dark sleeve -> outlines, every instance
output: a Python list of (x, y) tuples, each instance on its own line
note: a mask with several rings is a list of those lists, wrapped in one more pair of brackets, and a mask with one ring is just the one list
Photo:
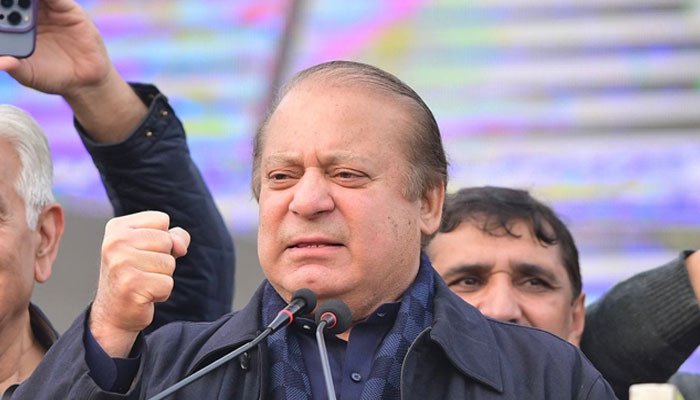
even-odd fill
[[(137, 400), (140, 396), (141, 382), (139, 371), (144, 370), (145, 358), (141, 356), (141, 361), (129, 390), (124, 394), (105, 391), (96, 383), (91, 374), (86, 359), (86, 349), (84, 344), (85, 332), (89, 309), (79, 316), (68, 329), (49, 350), (30, 377), (19, 385), (11, 396), (12, 400), (65, 399)], [(145, 355), (148, 351), (146, 341), (141, 341), (141, 352)]]
[(581, 349), (611, 385), (620, 399), (628, 399), (628, 387), (633, 383), (652, 382), (666, 382), (700, 344), (700, 307), (690, 282), (685, 264), (685, 258), (693, 252), (683, 252), (677, 259), (663, 266), (636, 275), (616, 285), (599, 300), (587, 308), (585, 327), (581, 342)]
[(86, 322), (84, 329), (83, 342), (85, 349), (85, 361), (89, 370), (89, 374), (101, 389), (111, 392), (120, 393), (126, 393), (130, 387), (137, 372), (138, 372), (143, 344), (143, 335), (139, 335), (134, 345), (128, 358), (111, 358), (102, 348), (92, 334)]
[(588, 400), (611, 399), (618, 399), (612, 388), (606, 382), (602, 376), (599, 376), (594, 382), (589, 389), (586, 395), (581, 398)]
[(182, 227), (190, 233), (192, 239), (187, 255), (178, 259), (174, 275), (175, 287), (170, 297), (165, 303), (156, 303), (154, 321), (144, 332), (149, 332), (169, 322), (177, 320), (202, 321), (213, 320), (230, 311), (233, 297), (234, 279), (234, 255), (233, 242), (208, 188), (190, 156), (183, 127), (164, 96), (154, 86), (133, 84), (134, 90), (149, 108), (147, 115), (139, 127), (124, 141), (113, 144), (100, 144), (93, 141), (76, 121), (76, 127), (100, 174), (116, 216), (124, 215), (147, 210), (160, 210), (170, 215), (172, 226)]
[(671, 377), (672, 378), (668, 381), (676, 386), (683, 396), (684, 400), (696, 400), (700, 399), (700, 375), (685, 373), (678, 373)]

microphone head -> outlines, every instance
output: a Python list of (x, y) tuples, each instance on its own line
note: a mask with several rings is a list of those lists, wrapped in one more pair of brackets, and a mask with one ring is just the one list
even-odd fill
[(300, 309), (299, 314), (300, 315), (310, 314), (315, 308), (317, 303), (317, 297), (315, 293), (311, 290), (307, 288), (303, 288), (294, 292), (291, 301), (300, 300), (304, 303), (303, 307)]
[(352, 315), (348, 306), (340, 299), (330, 299), (322, 304), (316, 314), (316, 322), (319, 323), (323, 315), (329, 313), (335, 316), (336, 323), (331, 326), (327, 326), (326, 330), (332, 334), (338, 334), (346, 331), (350, 328), (352, 321)]

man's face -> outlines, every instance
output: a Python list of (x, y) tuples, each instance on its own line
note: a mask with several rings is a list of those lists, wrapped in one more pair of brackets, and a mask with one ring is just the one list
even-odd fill
[(450, 233), (438, 233), (426, 249), (435, 268), (454, 292), (489, 317), (544, 329), (578, 345), (584, 324), (584, 293), (572, 302), (573, 290), (559, 251), (559, 245), (546, 246), (537, 241), (524, 221), (514, 224), (511, 230), (521, 237), (516, 238), (509, 235), (495, 236), (485, 233), (472, 222), (467, 220)]
[(0, 138), (0, 328), (20, 317), (22, 313), (26, 313), (34, 282), (35, 254), (37, 236), (27, 225), (25, 214), (25, 205), (23, 200), (17, 192), (15, 186), (21, 165), (19, 157), (13, 146), (6, 140)]
[(351, 307), (354, 319), (363, 318), (382, 302), (395, 300), (410, 284), (415, 277), (419, 263), (421, 231), (434, 221), (426, 222), (421, 199), (410, 201), (404, 197), (406, 162), (401, 137), (408, 134), (410, 116), (406, 108), (390, 96), (364, 88), (316, 83), (311, 78), (296, 87), (286, 95), (269, 121), (260, 163), (261, 189), (259, 201), (260, 222), (258, 240), (259, 259), (266, 276), (281, 295), (288, 300), (296, 289), (307, 287), (316, 292), (320, 301), (335, 297), (341, 298)]

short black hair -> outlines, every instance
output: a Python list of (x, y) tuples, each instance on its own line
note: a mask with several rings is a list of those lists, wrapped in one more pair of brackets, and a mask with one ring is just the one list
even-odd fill
[(582, 282), (580, 270), (578, 249), (570, 232), (566, 226), (551, 208), (531, 196), (528, 191), (502, 187), (485, 186), (464, 188), (454, 193), (446, 195), (444, 203), (441, 223), (437, 233), (449, 233), (466, 221), (472, 222), (484, 232), (490, 235), (499, 236), (507, 235), (519, 238), (511, 229), (514, 223), (525, 222), (539, 242), (546, 245), (559, 245), (561, 258), (571, 282), (574, 301), (582, 291)]

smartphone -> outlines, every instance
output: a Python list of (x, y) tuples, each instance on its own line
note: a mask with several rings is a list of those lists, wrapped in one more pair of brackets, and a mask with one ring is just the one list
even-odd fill
[(13, 57), (21, 58), (30, 56), (34, 51), (36, 36), (36, 30), (37, 8), (39, 0), (0, 0), (0, 55), (15, 56)]

